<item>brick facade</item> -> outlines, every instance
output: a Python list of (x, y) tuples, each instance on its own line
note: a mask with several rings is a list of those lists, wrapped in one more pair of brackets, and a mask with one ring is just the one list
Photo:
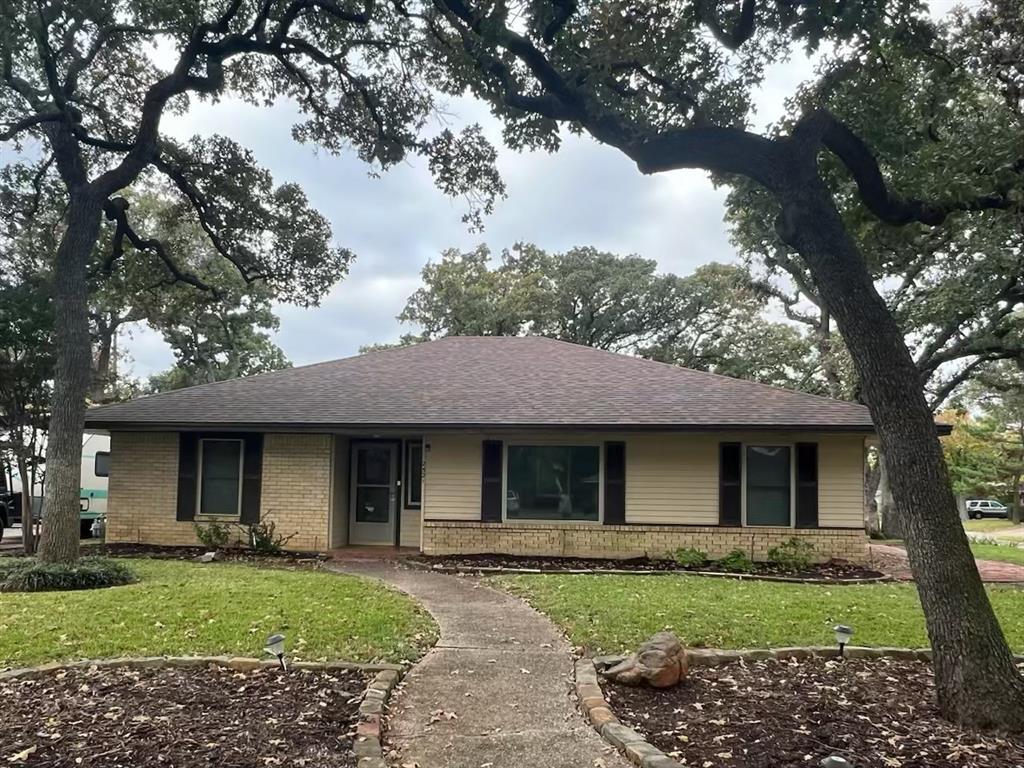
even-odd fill
[(725, 528), (714, 526), (670, 526), (516, 523), (443, 522), (426, 520), (423, 524), (423, 552), (433, 555), (497, 553), (536, 556), (599, 557), (621, 559), (640, 556), (659, 557), (678, 548), (696, 548), (713, 558), (719, 558), (736, 549), (741, 549), (755, 561), (765, 561), (769, 549), (795, 536), (813, 543), (816, 561), (840, 558), (861, 562), (866, 556), (866, 538), (863, 531), (856, 529), (799, 529), (770, 527)]
[[(107, 519), (107, 541), (114, 543), (143, 543), (173, 546), (198, 544), (193, 521), (176, 521), (178, 469), (178, 433), (136, 432), (116, 432), (111, 435), (111, 464)], [(313, 434), (272, 434), (265, 435), (260, 513), (275, 522), (278, 534), (298, 534), (287, 543), (288, 550), (321, 550), (329, 547), (328, 533), (332, 480), (332, 449), (330, 436)], [(196, 522), (207, 520), (231, 522), (230, 518), (205, 518), (197, 516)]]
[(329, 531), (332, 479), (332, 439), (330, 435), (310, 434), (287, 434), (267, 433), (264, 439), (263, 473), (261, 497), (261, 514), (276, 523), (277, 533), (285, 535), (296, 534), (287, 544), (288, 549), (315, 551), (328, 549), (330, 545)]

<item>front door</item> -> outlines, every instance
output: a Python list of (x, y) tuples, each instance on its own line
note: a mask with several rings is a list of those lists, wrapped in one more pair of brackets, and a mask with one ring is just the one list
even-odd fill
[(354, 545), (393, 545), (395, 540), (397, 472), (398, 454), (396, 443), (373, 442), (353, 442), (352, 447), (350, 516), (349, 520), (349, 542)]

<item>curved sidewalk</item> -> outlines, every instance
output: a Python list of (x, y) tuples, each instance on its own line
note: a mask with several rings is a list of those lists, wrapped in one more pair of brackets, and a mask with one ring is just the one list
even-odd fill
[(629, 764), (604, 741), (583, 718), (571, 694), (573, 669), (571, 649), (554, 624), (521, 601), (469, 579), (396, 567), (392, 562), (336, 561), (327, 566), (334, 570), (380, 579), (417, 598), (438, 622), (442, 634), (438, 643), (409, 673), (391, 703), (387, 732), (388, 748), (399, 750), (395, 765), (422, 768), (623, 768)]

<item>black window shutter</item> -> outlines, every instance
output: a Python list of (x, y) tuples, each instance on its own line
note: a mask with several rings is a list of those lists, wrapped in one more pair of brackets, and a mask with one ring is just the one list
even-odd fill
[(481, 522), (502, 522), (502, 478), (503, 442), (496, 440), (484, 440), (482, 446), (482, 478), (481, 501)]
[(242, 436), (244, 444), (241, 509), (240, 522), (244, 524), (254, 524), (260, 521), (260, 511), (262, 476), (263, 434), (257, 433), (249, 433)]
[(797, 443), (795, 447), (796, 451), (796, 528), (818, 528), (818, 443)]
[(740, 443), (720, 443), (719, 482), (719, 525), (739, 527), (742, 523), (741, 505), (742, 475), (741, 459), (742, 453), (742, 447)]
[(624, 442), (605, 442), (604, 492), (604, 525), (625, 525), (625, 453), (626, 447)]
[(197, 493), (198, 450), (199, 436), (195, 433), (181, 432), (179, 436), (179, 453), (176, 520), (181, 521), (189, 521), (194, 520), (196, 509)]

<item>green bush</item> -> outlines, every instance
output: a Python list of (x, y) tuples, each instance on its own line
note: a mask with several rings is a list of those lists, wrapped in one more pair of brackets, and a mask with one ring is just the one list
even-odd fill
[(280, 553), (287, 542), (297, 534), (293, 533), (286, 536), (277, 534), (275, 524), (272, 520), (262, 519), (257, 523), (246, 526), (248, 533), (248, 538), (250, 546), (255, 553), (263, 555), (276, 555)]
[(717, 565), (726, 571), (744, 573), (751, 573), (755, 568), (754, 563), (744, 551), (740, 549), (735, 549), (721, 559), (717, 561)]
[(231, 535), (231, 527), (228, 525), (224, 525), (214, 522), (203, 525), (195, 524), (194, 527), (196, 535), (200, 542), (209, 550), (218, 550), (223, 548), (227, 545)]
[(792, 537), (781, 544), (768, 550), (768, 560), (786, 570), (797, 571), (806, 570), (812, 564), (814, 549), (813, 545), (804, 539), (797, 537)]
[(670, 558), (676, 562), (679, 566), (689, 568), (701, 566), (708, 561), (706, 552), (700, 550), (695, 548), (680, 548), (669, 554)]
[(64, 591), (102, 588), (133, 583), (138, 580), (134, 572), (125, 565), (117, 561), (99, 557), (84, 557), (73, 564), (47, 563), (27, 558), (10, 558), (0, 561), (0, 592), (13, 592)]

